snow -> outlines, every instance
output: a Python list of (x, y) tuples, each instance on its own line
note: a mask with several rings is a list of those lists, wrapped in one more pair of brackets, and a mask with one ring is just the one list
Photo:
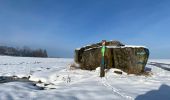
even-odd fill
[(157, 62), (161, 63), (170, 64), (170, 59), (151, 59), (150, 62)]
[[(140, 47), (144, 48), (148, 48), (146, 46), (142, 46), (132, 45), (126, 45), (124, 46), (105, 46), (108, 48), (124, 48), (128, 47), (135, 48), (142, 48)], [(86, 49), (84, 50), (86, 51), (96, 48), (101, 48), (103, 46), (99, 46), (97, 47)], [(80, 50), (82, 48), (76, 48), (76, 50)], [(86, 47), (85, 45), (84, 47)], [(88, 45), (87, 44), (87, 46), (88, 46)]]
[(125, 47), (129, 47), (140, 48), (140, 47), (147, 48), (146, 46), (142, 46), (141, 44), (141, 46), (137, 45), (125, 45)]
[[(135, 48), (148, 48), (144, 46), (140, 46), (130, 45), (126, 45), (124, 46), (105, 46), (108, 48), (128, 48), (126, 47)], [(85, 51), (90, 51), (88, 50), (100, 48), (103, 46), (100, 46), (96, 47), (83, 50)], [(80, 48), (78, 48), (75, 50), (80, 50)]]
[(82, 48), (77, 48), (74, 50), (80, 50)]
[[(54, 100), (147, 100), (170, 100), (170, 95), (169, 97), (170, 89), (170, 72), (159, 67), (152, 65), (154, 63), (158, 63), (162, 64), (161, 66), (170, 68), (169, 63), (170, 65), (170, 59), (150, 59), (146, 67), (146, 68), (151, 70), (152, 74), (151, 76), (138, 76), (133, 74), (129, 75), (125, 72), (121, 75), (114, 73), (115, 70), (121, 71), (118, 69), (111, 69), (107, 71), (105, 78), (100, 78), (99, 75), (100, 70), (99, 66), (95, 71), (91, 71), (76, 69), (69, 69), (69, 66), (73, 63), (73, 59), (61, 58), (40, 58), (18, 57), (0, 56), (0, 76), (11, 76), (26, 77), (30, 76), (29, 80), (35, 82), (12, 82), (2, 83), (0, 85), (0, 100), (45, 100), (49, 99)], [(39, 83), (36, 81), (41, 81)], [(42, 91), (42, 87), (44, 88)]]
[(140, 47), (144, 48), (148, 48), (146, 46), (142, 46), (134, 45), (126, 45), (124, 46), (105, 46), (108, 48), (124, 48), (128, 47), (135, 48), (142, 48)]
[[(133, 48), (148, 48), (146, 46), (132, 45), (126, 45), (124, 46), (105, 46), (108, 48), (124, 48), (128, 47)], [(98, 46), (96, 47), (90, 48), (83, 50), (86, 51), (96, 48), (94, 49), (100, 48), (103, 46)], [(80, 50), (82, 48), (77, 48), (74, 50)], [(82, 46), (84, 47), (84, 48), (88, 46), (89, 46), (91, 45)]]

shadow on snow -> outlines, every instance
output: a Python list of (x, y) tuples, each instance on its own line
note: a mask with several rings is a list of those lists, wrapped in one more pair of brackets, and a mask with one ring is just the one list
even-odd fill
[(44, 88), (42, 87), (37, 86), (36, 83), (38, 82), (31, 81), (30, 82), (29, 77), (26, 77), (20, 78), (16, 76), (0, 76), (0, 84), (11, 82), (24, 82), (28, 83), (33, 86), (36, 87), (36, 90), (44, 90)]
[(165, 84), (163, 84), (163, 86), (162, 84), (158, 90), (154, 90), (150, 91), (145, 94), (140, 95), (135, 98), (135, 100), (170, 100), (170, 86), (169, 86)]

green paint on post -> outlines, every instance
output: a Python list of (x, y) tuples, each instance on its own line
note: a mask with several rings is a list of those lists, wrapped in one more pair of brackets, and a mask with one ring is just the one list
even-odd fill
[(102, 46), (101, 53), (102, 51), (102, 55), (104, 58), (106, 46)]

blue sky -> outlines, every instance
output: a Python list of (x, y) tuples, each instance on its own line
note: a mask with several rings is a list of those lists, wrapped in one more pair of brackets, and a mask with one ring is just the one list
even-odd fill
[(102, 39), (111, 40), (119, 40), (125, 44), (136, 45), (143, 45), (147, 46), (150, 50), (150, 58), (170, 58), (170, 18), (170, 0), (0, 0), (0, 45), (5, 45), (18, 47), (27, 46), (33, 48), (44, 48), (48, 50), (49, 56), (62, 57), (73, 57), (75, 48), (83, 46), (89, 44), (101, 41)]

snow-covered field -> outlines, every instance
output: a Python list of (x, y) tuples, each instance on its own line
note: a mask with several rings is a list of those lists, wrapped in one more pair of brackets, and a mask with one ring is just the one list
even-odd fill
[[(69, 66), (73, 63), (73, 59), (55, 58), (34, 58), (18, 57), (0, 56), (0, 75), (5, 77), (10, 76), (16, 76), (21, 78), (30, 76), (29, 80), (33, 82), (8, 81), (5, 83), (1, 82), (2, 80), (0, 78), (0, 100), (170, 100), (170, 71), (167, 70), (170, 68), (170, 59), (156, 59), (150, 60), (146, 66), (147, 70), (151, 70), (152, 74), (151, 76), (144, 76), (128, 75), (124, 73), (120, 75), (113, 72), (118, 69), (112, 69), (107, 72), (105, 78), (99, 78), (99, 68), (93, 71), (89, 71), (77, 69), (71, 70), (70, 71)], [(37, 82), (35, 86), (35, 82)]]

